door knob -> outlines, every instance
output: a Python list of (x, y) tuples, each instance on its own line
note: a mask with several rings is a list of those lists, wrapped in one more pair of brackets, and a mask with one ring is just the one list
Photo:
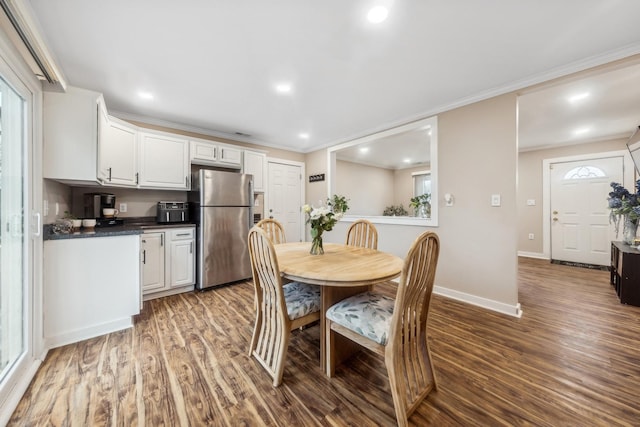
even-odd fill
[(558, 218), (553, 218), (553, 221), (558, 221)]
[(553, 213), (555, 215), (559, 214), (557, 213), (559, 212), (554, 210)]

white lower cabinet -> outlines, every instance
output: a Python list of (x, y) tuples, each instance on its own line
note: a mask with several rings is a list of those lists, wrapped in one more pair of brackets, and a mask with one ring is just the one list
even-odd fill
[(174, 228), (150, 230), (141, 235), (141, 247), (142, 255), (141, 259), (142, 285), (143, 300), (145, 300), (193, 290), (195, 282), (195, 228)]
[(133, 326), (133, 316), (139, 313), (140, 301), (140, 272), (139, 267), (140, 235), (125, 235), (120, 236), (77, 238), (45, 241), (43, 270), (44, 284), (44, 336), (47, 348), (53, 348), (87, 339)]

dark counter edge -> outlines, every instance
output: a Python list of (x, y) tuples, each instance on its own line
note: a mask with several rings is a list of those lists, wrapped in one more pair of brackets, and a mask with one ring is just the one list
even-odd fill
[(194, 223), (174, 223), (170, 224), (143, 224), (102, 227), (97, 227), (92, 230), (81, 229), (81, 231), (69, 233), (61, 233), (57, 234), (53, 232), (53, 224), (45, 224), (43, 227), (43, 240), (58, 240), (83, 238), (107, 237), (129, 235), (138, 235), (143, 234), (146, 230), (170, 228), (184, 228), (195, 227)]

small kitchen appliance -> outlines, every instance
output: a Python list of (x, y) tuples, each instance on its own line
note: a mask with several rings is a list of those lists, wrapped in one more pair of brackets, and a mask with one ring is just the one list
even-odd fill
[(157, 215), (156, 219), (158, 223), (174, 223), (189, 222), (189, 206), (187, 202), (165, 201), (160, 201), (157, 205)]
[(84, 218), (95, 218), (96, 222), (95, 226), (98, 227), (122, 225), (124, 220), (113, 217), (107, 218), (103, 216), (103, 208), (112, 209), (116, 209), (116, 198), (114, 194), (108, 193), (84, 193)]

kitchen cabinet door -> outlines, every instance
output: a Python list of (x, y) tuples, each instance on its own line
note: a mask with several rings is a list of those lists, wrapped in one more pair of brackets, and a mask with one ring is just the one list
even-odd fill
[(170, 271), (170, 282), (169, 286), (172, 288), (187, 285), (194, 285), (195, 270), (194, 266), (195, 260), (195, 255), (194, 250), (195, 242), (193, 238), (188, 240), (171, 241), (170, 252), (170, 258), (171, 262)]
[(218, 146), (218, 150), (219, 154), (218, 158), (218, 162), (224, 164), (232, 166), (241, 166), (242, 158), (242, 151), (239, 149), (223, 146)]
[(191, 163), (200, 164), (212, 164), (216, 162), (218, 153), (217, 152), (217, 146), (213, 143), (208, 141), (190, 140), (190, 155)]
[(128, 124), (113, 117), (109, 117), (104, 112), (101, 114), (100, 127), (100, 179), (106, 185), (132, 187), (138, 186), (137, 137), (137, 129), (132, 125)]
[(43, 177), (68, 183), (95, 185), (98, 181), (98, 121), (100, 116), (105, 109), (103, 96), (99, 93), (69, 86), (66, 93), (44, 91), (43, 96), (44, 103), (43, 114)]
[(139, 184), (141, 188), (189, 189), (189, 148), (187, 139), (183, 139), (166, 134), (143, 132), (139, 132), (139, 152), (140, 156), (139, 169)]
[(164, 244), (165, 236), (165, 232), (156, 232), (154, 233), (146, 233), (141, 236), (142, 264), (142, 290), (144, 294), (153, 291), (165, 289), (165, 248)]
[(243, 162), (243, 173), (253, 175), (254, 192), (259, 193), (264, 193), (266, 185), (265, 172), (266, 174), (266, 154), (262, 153), (245, 150)]

